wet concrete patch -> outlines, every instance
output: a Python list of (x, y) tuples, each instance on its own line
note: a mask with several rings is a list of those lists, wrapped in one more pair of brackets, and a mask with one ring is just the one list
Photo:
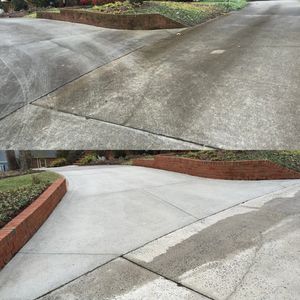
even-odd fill
[(117, 300), (160, 299), (186, 299), (203, 300), (208, 299), (198, 294), (178, 285), (140, 267), (126, 260), (120, 258), (86, 275), (72, 283), (42, 298), (43, 300), (84, 299), (113, 299)]
[[(300, 261), (297, 257), (298, 243), (293, 242), (294, 236), (299, 236), (300, 212), (300, 191), (294, 197), (286, 198), (277, 198), (265, 204), (259, 209), (241, 207), (231, 216), (225, 216), (221, 214), (205, 219), (203, 224), (199, 223), (198, 232), (184, 238), (166, 249), (162, 246), (161, 254), (157, 251), (157, 256), (143, 260), (143, 250), (128, 254), (128, 258), (147, 268), (192, 288), (204, 294), (217, 299), (225, 299), (230, 296), (238, 295), (237, 299), (248, 299), (252, 292), (250, 290), (256, 286), (255, 274), (252, 274), (251, 282), (239, 291), (239, 286), (249, 271), (256, 262), (256, 258), (259, 254), (263, 266), (275, 261), (286, 270), (294, 261), (296, 272), (291, 278), (281, 276), (280, 272), (272, 274), (273, 281), (268, 282), (265, 278), (260, 291), (268, 299), (272, 299), (273, 291), (277, 286), (271, 286), (280, 280), (285, 287), (290, 285), (291, 289), (282, 294), (284, 299), (296, 299), (287, 295), (295, 295), (299, 290), (295, 283), (299, 279)], [(269, 243), (282, 244), (281, 248), (278, 246), (276, 251), (269, 251), (270, 255), (266, 262), (266, 256), (261, 256), (261, 249), (270, 249)], [(269, 270), (257, 267), (258, 271), (257, 278)], [(155, 248), (159, 249), (160, 244), (158, 239)], [(288, 233), (292, 236), (284, 240)], [(148, 246), (147, 254), (152, 249)], [(283, 253), (290, 253), (285, 258)], [(252, 293), (258, 295), (257, 290)]]

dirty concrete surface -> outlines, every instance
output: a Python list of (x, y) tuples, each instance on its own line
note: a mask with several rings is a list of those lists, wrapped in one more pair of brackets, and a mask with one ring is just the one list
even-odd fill
[[(280, 1), (252, 1), (245, 9), (181, 32), (180, 36), (173, 33), (161, 33), (158, 38), (155, 31), (148, 42), (148, 35), (139, 43), (135, 43), (133, 38), (127, 37), (131, 43), (122, 46), (120, 51), (125, 53), (130, 48), (130, 53), (106, 64), (33, 102), (29, 106), (38, 106), (51, 111), (52, 115), (51, 122), (39, 127), (26, 126), (26, 122), (40, 122), (45, 112), (35, 115), (31, 113), (32, 109), (15, 111), (0, 122), (0, 146), (5, 147), (21, 147), (26, 144), (26, 137), (31, 137), (33, 145), (37, 145), (41, 135), (46, 131), (49, 147), (60, 148), (59, 130), (49, 131), (51, 127), (59, 127), (59, 113), (68, 114), (75, 124), (75, 117), (82, 116), (82, 125), (88, 132), (90, 118), (101, 124), (106, 121), (107, 126), (118, 124), (123, 127), (147, 132), (156, 135), (178, 139), (195, 144), (199, 148), (203, 145), (212, 147), (232, 149), (297, 149), (300, 145), (299, 128), (300, 99), (299, 78), (300, 58), (299, 54), (300, 40), (300, 1)], [(100, 132), (99, 139), (94, 140), (94, 129), (84, 137), (87, 143), (100, 148), (107, 142)], [(72, 125), (60, 128), (66, 137), (72, 137)], [(114, 145), (118, 148), (118, 134), (111, 134), (109, 145)], [(114, 34), (114, 45), (118, 46), (122, 35)], [(70, 143), (73, 148), (83, 145), (74, 138)], [(88, 29), (93, 31), (90, 36), (99, 36), (100, 41), (104, 41), (95, 29)], [(140, 148), (148, 148), (142, 139), (139, 144)], [(97, 39), (95, 39), (94, 51), (91, 55), (97, 53)], [(74, 39), (67, 42), (73, 50)], [(7, 142), (14, 136), (14, 143)], [(69, 74), (73, 74), (71, 62)], [(137, 49), (137, 45), (145, 45)], [(146, 39), (148, 44), (142, 44)]]

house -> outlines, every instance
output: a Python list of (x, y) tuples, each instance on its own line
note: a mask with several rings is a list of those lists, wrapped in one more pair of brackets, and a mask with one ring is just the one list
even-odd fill
[(33, 150), (35, 151), (30, 151), (31, 155), (31, 168), (38, 168), (45, 167), (49, 167), (49, 166), (53, 160), (57, 158), (57, 151), (53, 150), (43, 150), (39, 151), (37, 150)]

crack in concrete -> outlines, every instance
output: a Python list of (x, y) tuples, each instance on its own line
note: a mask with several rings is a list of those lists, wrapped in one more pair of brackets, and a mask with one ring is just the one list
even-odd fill
[(253, 267), (256, 263), (256, 259), (258, 251), (262, 248), (263, 244), (263, 237), (261, 233), (260, 232), (258, 244), (255, 248), (254, 257), (253, 256), (252, 261), (250, 264), (248, 268), (242, 277), (239, 282), (235, 287), (233, 291), (232, 291), (228, 297), (226, 297), (226, 300), (230, 300), (231, 299), (233, 295), (235, 295), (244, 281), (246, 277), (249, 273)]

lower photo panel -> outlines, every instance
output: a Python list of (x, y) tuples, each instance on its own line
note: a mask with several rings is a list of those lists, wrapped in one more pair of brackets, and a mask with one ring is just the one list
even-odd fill
[(106, 299), (150, 299), (212, 299), (216, 300), (227, 299), (298, 299), (300, 294), (300, 151), (244, 151), (210, 150), (195, 151), (99, 150), (54, 150), (44, 151), (22, 150), (2, 150), (0, 156), (0, 300), (16, 300), (45, 299), (49, 300)]

